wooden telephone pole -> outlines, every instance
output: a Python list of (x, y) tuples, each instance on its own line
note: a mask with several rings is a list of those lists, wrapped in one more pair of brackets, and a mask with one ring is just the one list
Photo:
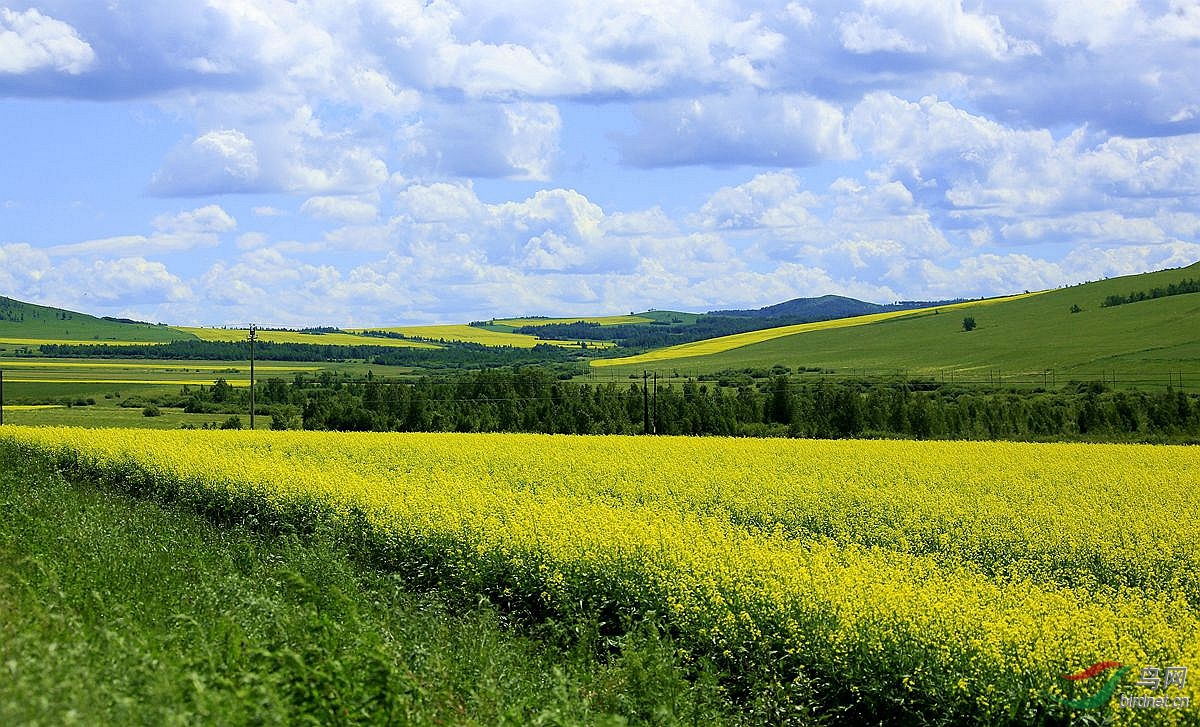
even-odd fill
[(257, 328), (255, 324), (250, 324), (248, 338), (250, 346), (250, 430), (255, 429), (255, 399), (254, 346), (256, 339)]
[(649, 401), (648, 382), (649, 374), (645, 370), (643, 373), (643, 389), (644, 411), (643, 434), (650, 434), (650, 418)]

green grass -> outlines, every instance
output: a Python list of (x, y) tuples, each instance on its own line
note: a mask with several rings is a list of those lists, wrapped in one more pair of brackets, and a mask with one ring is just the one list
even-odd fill
[[(183, 386), (212, 385), (217, 378), (223, 378), (236, 388), (245, 389), (249, 381), (249, 361), (152, 361), (137, 359), (0, 358), (0, 369), (4, 374), (4, 405), (22, 404), (63, 403), (80, 399), (95, 399), (98, 408), (118, 406), (122, 397), (135, 396), (146, 398), (177, 395)], [(97, 412), (79, 408), (42, 414), (12, 415), (6, 409), (5, 418), (9, 423), (90, 426), (128, 426), (177, 427), (186, 422), (196, 424), (211, 420), (163, 410), (165, 417), (153, 424), (129, 420), (127, 412)], [(272, 377), (290, 382), (295, 373), (313, 376), (324, 370), (360, 378), (370, 372), (375, 376), (390, 379), (411, 376), (412, 368), (345, 362), (310, 364), (261, 361), (256, 365), (256, 379), (260, 385)]]
[(112, 341), (137, 342), (160, 342), (195, 338), (187, 333), (165, 326), (128, 323), (102, 319), (86, 314), (22, 302), (0, 296), (0, 341), (14, 339), (31, 339), (53, 341), (78, 341), (100, 343)]
[[(190, 414), (177, 409), (159, 407), (160, 416), (146, 417), (143, 413), (143, 406), (129, 407), (119, 407), (119, 400), (96, 399), (97, 405), (28, 409), (14, 409), (8, 405), (4, 409), (4, 423), (9, 425), (38, 426), (68, 426), (90, 428), (112, 428), (180, 429), (187, 425), (198, 428), (208, 424), (223, 424), (231, 414)], [(256, 428), (263, 429), (270, 427), (271, 417), (259, 410), (256, 420)], [(249, 428), (249, 414), (238, 414), (244, 428)]]
[[(1175, 371), (1200, 376), (1200, 294), (1188, 294), (1101, 309), (1100, 302), (1108, 295), (1143, 290), (1200, 275), (1200, 262), (1191, 267), (1095, 282), (980, 307), (900, 317), (863, 326), (810, 331), (716, 353), (613, 366), (612, 374), (640, 373), (643, 369), (692, 374), (711, 373), (727, 369), (766, 368), (779, 364), (793, 368), (818, 367), (845, 373), (907, 372), (912, 375), (936, 375), (948, 371), (963, 376), (983, 376), (997, 368), (1003, 373), (1054, 371), (1058, 381), (1107, 373), (1163, 378)], [(970, 332), (963, 331), (962, 320), (967, 315), (974, 317), (979, 328)], [(1073, 304), (1082, 312), (1071, 313)]]
[(136, 499), (71, 482), (0, 453), (0, 724), (488, 724), (759, 723), (769, 718), (770, 700), (757, 700), (744, 712), (734, 711), (713, 677), (689, 678), (670, 643), (653, 633), (639, 633), (604, 642), (589, 625), (539, 624), (518, 633), (505, 626), (505, 616), (487, 604), (461, 604), (444, 594), (410, 592), (403, 576), (366, 567), (328, 536), (269, 535), (232, 525), (218, 525), (176, 505)]

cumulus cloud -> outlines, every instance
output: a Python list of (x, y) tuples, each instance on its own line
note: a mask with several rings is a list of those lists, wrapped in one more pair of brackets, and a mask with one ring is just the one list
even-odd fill
[(431, 89), (453, 89), (473, 98), (564, 98), (628, 96), (667, 93), (677, 84), (697, 79), (707, 82), (753, 82), (761, 79), (761, 70), (782, 53), (783, 36), (770, 27), (758, 9), (668, 0), (651, 6), (627, 0), (599, 5), (578, 0), (553, 4), (518, 2), (500, 4), (465, 0), (422, 5), (372, 4), (369, 12), (376, 21), (379, 52), (414, 86)]
[(703, 227), (722, 229), (786, 229), (818, 224), (808, 209), (819, 204), (815, 195), (802, 189), (802, 181), (791, 172), (775, 172), (758, 175), (744, 184), (719, 189), (704, 203), (693, 222)]
[(163, 169), (156, 173), (149, 184), (151, 193), (165, 196), (260, 191), (262, 187), (258, 154), (254, 143), (241, 131), (234, 129), (220, 129), (205, 133), (188, 143), (177, 147), (168, 155)]
[(23, 74), (36, 71), (50, 70), (68, 74), (77, 75), (87, 71), (95, 62), (95, 54), (91, 46), (79, 36), (77, 30), (67, 23), (43, 14), (37, 8), (19, 12), (0, 7), (0, 74)]
[(861, 10), (847, 11), (839, 16), (837, 22), (843, 47), (855, 54), (883, 53), (928, 54), (945, 56), (978, 55), (992, 59), (1000, 59), (1013, 54), (1022, 55), (1034, 53), (1037, 49), (1032, 43), (1017, 41), (1007, 34), (998, 14), (967, 12), (960, 0), (866, 0)]
[(154, 232), (148, 235), (124, 235), (53, 246), (46, 249), (47, 254), (57, 257), (100, 256), (130, 254), (136, 253), (140, 255), (190, 251), (195, 249), (215, 247), (220, 244), (222, 234), (236, 230), (237, 223), (220, 205), (208, 205), (194, 210), (156, 216), (152, 222)]
[(467, 105), (431, 105), (418, 121), (403, 126), (397, 134), (398, 149), (406, 165), (411, 169), (436, 176), (482, 177), (542, 180), (549, 178), (557, 155), (562, 122), (557, 107), (547, 103), (518, 102), (500, 104), (474, 103)]
[(24, 295), (32, 295), (41, 280), (51, 268), (51, 262), (48, 255), (26, 243), (0, 244), (0, 290), (7, 291), (5, 295), (18, 298)]
[[(190, 299), (194, 293), (161, 262), (145, 260), (142, 256), (109, 260), (96, 260), (89, 265), (79, 264), (72, 261), (58, 269), (59, 275), (79, 286), (80, 290), (106, 305), (130, 305), (182, 301)], [(87, 277), (92, 282), (79, 285), (79, 280)]]
[(854, 155), (854, 149), (845, 130), (843, 114), (837, 106), (806, 95), (764, 95), (753, 92), (742, 93), (640, 104), (633, 109), (638, 122), (637, 134), (619, 139), (622, 158), (628, 164), (639, 167), (675, 166), (696, 164), (729, 165), (741, 164), (777, 167), (801, 166), (832, 159), (845, 159)]
[(193, 290), (162, 263), (135, 256), (86, 260), (79, 258), (58, 260), (23, 243), (0, 245), (0, 289), (7, 295), (44, 304), (91, 311), (115, 310), (146, 311), (158, 305), (184, 305), (193, 298)]
[(180, 212), (173, 215), (161, 215), (152, 220), (152, 225), (158, 230), (165, 233), (201, 234), (206, 233), (220, 233), (232, 231), (237, 227), (236, 221), (222, 208), (218, 205), (213, 204), (189, 211)]
[(318, 196), (307, 199), (301, 206), (300, 211), (320, 219), (362, 224), (374, 221), (378, 215), (378, 208), (374, 202), (362, 198), (350, 197)]

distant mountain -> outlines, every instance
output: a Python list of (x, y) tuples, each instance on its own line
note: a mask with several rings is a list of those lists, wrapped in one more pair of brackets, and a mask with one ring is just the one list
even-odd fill
[(932, 301), (902, 301), (890, 304), (877, 304), (837, 295), (825, 295), (813, 298), (799, 298), (753, 310), (725, 310), (711, 311), (708, 315), (738, 317), (792, 319), (811, 321), (817, 321), (894, 311), (916, 309), (960, 302), (964, 299)]

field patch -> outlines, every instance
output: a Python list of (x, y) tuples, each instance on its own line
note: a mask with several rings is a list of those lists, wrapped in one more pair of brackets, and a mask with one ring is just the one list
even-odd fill
[[(373, 330), (400, 334), (411, 337), (423, 338), (437, 341), (441, 340), (481, 344), (487, 346), (523, 348), (531, 348), (540, 344), (553, 345), (570, 348), (577, 348), (581, 345), (576, 341), (562, 341), (542, 340), (532, 335), (520, 334), (463, 324), (409, 326), (363, 329), (354, 329), (358, 332)], [(605, 347), (613, 346), (612, 342), (589, 342), (588, 346)], [(389, 340), (366, 336), (370, 340)]]
[[(316, 517), (364, 543), (424, 586), (464, 589), (519, 613), (565, 618), (592, 613), (629, 626), (650, 614), (690, 652), (710, 660), (733, 680), (766, 667), (785, 683), (801, 674), (829, 687), (824, 698), (859, 715), (994, 724), (1068, 720), (1072, 712), (1057, 700), (1082, 694), (1059, 677), (1103, 660), (1148, 667), (1200, 663), (1200, 508), (1193, 491), (1200, 474), (1200, 451), (1193, 447), (938, 442), (761, 440), (525, 435), (465, 435), (178, 432), (5, 428), (0, 443), (70, 473), (173, 496), (230, 514), (299, 525)], [(1181, 724), (1186, 714), (1105, 711), (1118, 724)], [(1195, 700), (1199, 690), (1191, 680), (1174, 693)]]
[(496, 319), (491, 323), (517, 328), (527, 326), (535, 326), (557, 324), (566, 324), (579, 322), (594, 323), (605, 326), (628, 324), (651, 324), (655, 319), (638, 315), (616, 315), (610, 316), (556, 317), (543, 318), (539, 317)]
[[(5, 383), (22, 384), (91, 384), (114, 385), (153, 385), (160, 386), (164, 385), (177, 386), (212, 386), (217, 378), (206, 379), (190, 378), (151, 379), (147, 378), (104, 378), (65, 376), (56, 378), (28, 376), (21, 375), (11, 376), (5, 375)], [(227, 383), (232, 387), (249, 387), (249, 379), (228, 378)]]
[[(223, 362), (206, 365), (196, 362), (188, 363), (147, 362), (133, 361), (72, 361), (60, 359), (40, 359), (36, 360), (18, 359), (0, 360), (0, 369), (61, 369), (67, 371), (89, 369), (106, 370), (115, 369), (141, 371), (179, 371), (190, 372), (235, 370), (233, 372), (249, 371), (249, 363)], [(278, 372), (297, 371), (319, 371), (321, 366), (309, 365), (264, 364), (260, 363), (255, 366), (256, 371)]]
[(0, 345), (17, 346), (38, 346), (45, 344), (76, 346), (104, 345), (109, 346), (140, 346), (162, 344), (168, 341), (106, 340), (80, 339), (26, 338), (7, 336), (0, 336)]
[[(292, 331), (258, 329), (257, 334), (258, 340), (266, 342), (320, 345), (353, 346), (381, 346), (386, 347), (439, 349), (435, 344), (410, 340), (379, 337), (370, 337), (348, 333), (307, 333)], [(175, 329), (190, 334), (202, 340), (218, 342), (246, 342), (248, 335), (248, 329), (203, 328), (199, 327), (178, 327)]]

